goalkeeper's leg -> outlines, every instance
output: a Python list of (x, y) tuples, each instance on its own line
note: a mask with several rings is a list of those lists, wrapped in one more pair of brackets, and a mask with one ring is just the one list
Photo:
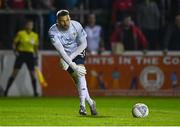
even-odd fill
[(85, 102), (86, 96), (85, 92), (85, 88), (82, 86), (80, 82), (81, 82), (80, 77), (74, 72), (72, 73), (70, 73), (72, 78), (73, 78), (74, 81), (76, 85), (78, 92), (80, 100), (80, 108), (79, 113), (82, 115), (86, 115), (87, 113), (86, 114)]
[(87, 84), (85, 76), (81, 76), (80, 79), (80, 85), (84, 87), (85, 89), (85, 95), (86, 93), (85, 98), (89, 105), (91, 113), (91, 115), (97, 115), (96, 106), (96, 104), (94, 100), (92, 100), (90, 96), (88, 91)]
[[(71, 67), (70, 66), (67, 70), (71, 75), (71, 76), (75, 82), (75, 83), (77, 87), (80, 99), (80, 111), (82, 111), (82, 113), (80, 112), (81, 115), (85, 115), (86, 114), (86, 110), (83, 109), (85, 109), (85, 101), (87, 101), (90, 107), (91, 111), (92, 116), (93, 115), (96, 115), (97, 114), (96, 110), (95, 101), (93, 101), (90, 97), (87, 87), (87, 85), (85, 75), (83, 76), (81, 76), (75, 73)], [(85, 56), (80, 55), (76, 57), (73, 61), (74, 62), (79, 65), (84, 66)], [(83, 112), (84, 111), (84, 114)]]
[(85, 101), (87, 101), (89, 105), (91, 110), (91, 114), (94, 115), (96, 115), (97, 114), (96, 109), (95, 101), (92, 100), (89, 94), (87, 87), (86, 79), (85, 76), (79, 76), (73, 72), (72, 74), (71, 72), (71, 75), (73, 79), (74, 80), (77, 87), (80, 99), (80, 109), (79, 113), (82, 115), (86, 115), (86, 110), (84, 110), (85, 108)]

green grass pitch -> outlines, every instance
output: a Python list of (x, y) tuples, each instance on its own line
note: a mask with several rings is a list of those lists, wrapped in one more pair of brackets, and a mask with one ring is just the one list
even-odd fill
[[(28, 125), (32, 126), (37, 125), (45, 126), (43, 125), (54, 126), (72, 126), (70, 125), (79, 126), (135, 126), (180, 126), (180, 98), (168, 97), (95, 97), (96, 102), (97, 104), (97, 108), (99, 115), (94, 117), (90, 115), (90, 111), (87, 105), (88, 116), (81, 116), (78, 114), (79, 106), (79, 101), (77, 97), (63, 97), (45, 98), (47, 97), (33, 98), (29, 97), (25, 98), (18, 98), (14, 97), (10, 98), (6, 98), (0, 97), (0, 126), (5, 125), (10, 125), (10, 126), (14, 125), (18, 126), (22, 125), (24, 126)], [(149, 116), (145, 118), (133, 118), (131, 112), (132, 107), (136, 102), (141, 102), (147, 104), (150, 110)]]

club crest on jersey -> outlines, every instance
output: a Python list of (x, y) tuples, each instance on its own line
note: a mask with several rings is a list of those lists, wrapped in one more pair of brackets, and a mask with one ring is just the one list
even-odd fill
[(74, 32), (72, 33), (73, 37), (76, 37), (77, 33), (76, 35), (76, 32)]

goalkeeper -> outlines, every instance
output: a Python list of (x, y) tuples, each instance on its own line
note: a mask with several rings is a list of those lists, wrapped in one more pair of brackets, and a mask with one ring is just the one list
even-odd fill
[(85, 101), (87, 101), (89, 105), (91, 111), (91, 115), (97, 115), (96, 109), (96, 105), (94, 100), (92, 100), (88, 92), (87, 85), (85, 77), (86, 73), (86, 70), (84, 65), (85, 57), (85, 50), (87, 46), (86, 34), (80, 23), (76, 21), (70, 19), (69, 12), (66, 10), (61, 10), (57, 12), (57, 23), (52, 26), (49, 30), (49, 36), (51, 40), (52, 43), (57, 50), (61, 58), (60, 59), (60, 63), (63, 69), (69, 72), (69, 73), (73, 79), (77, 87), (80, 99), (80, 109), (79, 111), (80, 115), (85, 115), (87, 114), (85, 106)]

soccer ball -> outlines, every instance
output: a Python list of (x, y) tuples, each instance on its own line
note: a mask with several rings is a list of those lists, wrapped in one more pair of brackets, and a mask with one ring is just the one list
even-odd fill
[(149, 112), (148, 106), (146, 104), (140, 103), (138, 103), (134, 105), (132, 109), (132, 115), (137, 118), (140, 118), (148, 116)]

